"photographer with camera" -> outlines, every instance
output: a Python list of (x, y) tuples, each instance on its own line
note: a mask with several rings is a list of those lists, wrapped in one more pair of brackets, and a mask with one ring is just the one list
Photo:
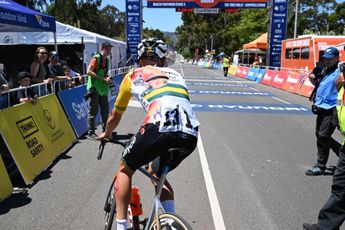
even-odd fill
[[(318, 219), (318, 223), (314, 224), (304, 223), (302, 228), (307, 230), (330, 229), (339, 229), (345, 220), (345, 145), (344, 147), (345, 140), (344, 140), (342, 148), (340, 149), (338, 162), (333, 176), (333, 183), (331, 187), (331, 194), (327, 201), (324, 205), (319, 212)], [(339, 129), (345, 138), (345, 101), (344, 92), (345, 78), (344, 80), (345, 72), (345, 63), (342, 63), (339, 67), (340, 72), (339, 76), (336, 80), (336, 86), (339, 91), (338, 95), (336, 108), (337, 110), (339, 122)]]
[(111, 51), (112, 45), (108, 42), (104, 42), (102, 45), (102, 49), (101, 53), (95, 53), (92, 58), (88, 67), (87, 72), (88, 77), (87, 86), (87, 93), (85, 97), (89, 100), (90, 109), (88, 115), (88, 137), (97, 138), (97, 136), (95, 133), (96, 128), (95, 123), (95, 119), (98, 112), (98, 107), (100, 107), (101, 113), (102, 130), (104, 131), (107, 122), (109, 111), (108, 95), (109, 91), (109, 86), (112, 82), (111, 78), (108, 75), (108, 71), (110, 67), (110, 60), (109, 56)]
[(311, 176), (321, 175), (325, 172), (330, 150), (331, 148), (339, 157), (339, 151), (341, 144), (331, 137), (338, 123), (336, 110), (336, 106), (338, 91), (336, 87), (335, 82), (338, 77), (340, 72), (338, 67), (339, 57), (339, 52), (337, 48), (333, 47), (329, 47), (324, 52), (322, 57), (324, 66), (320, 66), (315, 67), (309, 77), (311, 83), (315, 85), (315, 87), (310, 97), (313, 102), (312, 108), (312, 112), (317, 115), (316, 120), (316, 129), (315, 133), (317, 141), (317, 161), (311, 169), (306, 170), (306, 175)]

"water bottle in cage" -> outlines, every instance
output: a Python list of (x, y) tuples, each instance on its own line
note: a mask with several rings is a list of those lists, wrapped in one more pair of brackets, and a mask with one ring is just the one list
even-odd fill
[(143, 214), (142, 205), (140, 200), (139, 189), (137, 186), (132, 186), (131, 199), (130, 204), (128, 210), (129, 214), (132, 214), (127, 216), (129, 216), (130, 217), (130, 221), (133, 227), (133, 229), (139, 229), (139, 216)]

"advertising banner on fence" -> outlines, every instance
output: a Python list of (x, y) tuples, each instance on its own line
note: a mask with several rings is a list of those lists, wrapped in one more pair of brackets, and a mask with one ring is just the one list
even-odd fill
[(303, 74), (301, 75), (300, 76), (300, 81), (304, 80), (303, 81), (303, 84), (298, 92), (298, 94), (308, 97), (310, 96), (315, 86), (311, 83), (309, 79), (306, 75), (307, 74)]
[[(86, 93), (86, 86), (82, 85), (71, 89), (58, 92), (58, 96), (62, 105), (73, 128), (78, 138), (84, 135), (88, 130), (88, 126), (87, 121), (88, 117), (89, 107), (88, 101), (84, 97)], [(109, 102), (109, 113), (112, 109), (122, 80), (122, 74), (113, 76), (112, 77), (113, 81), (113, 85), (111, 85), (109, 92), (108, 98)], [(100, 111), (96, 117), (95, 122), (98, 123), (100, 122)]]
[[(303, 81), (301, 81), (301, 75), (300, 73), (290, 72), (289, 74), (288, 72), (287, 78), (283, 86), (283, 89), (290, 92), (297, 93), (303, 83)], [(303, 78), (302, 80), (304, 80)]]
[(271, 86), (278, 88), (282, 88), (287, 78), (287, 72), (283, 71), (277, 71), (271, 83)]
[(261, 81), (262, 84), (268, 85), (270, 86), (273, 79), (277, 71), (273, 70), (266, 70), (266, 72), (263, 77)]
[(242, 66), (238, 66), (237, 70), (236, 71), (235, 76), (241, 77), (242, 72), (244, 67)]
[(35, 105), (31, 103), (25, 103), (0, 111), (0, 131), (15, 162), (26, 184), (28, 184), (38, 176), (44, 169), (77, 139), (58, 100), (56, 95), (52, 94), (47, 96), (41, 97)]
[(259, 83), (261, 83), (262, 79), (266, 72), (266, 69), (261, 69), (257, 75), (255, 81)]
[(12, 194), (13, 187), (6, 169), (1, 156), (0, 154), (0, 184), (1, 182), (0, 191), (0, 203)]
[(232, 75), (235, 75), (237, 70), (238, 66), (234, 65), (231, 65), (229, 69), (228, 73)]
[(256, 79), (257, 74), (261, 71), (260, 70), (259, 68), (250, 68), (250, 69), (246, 77), (246, 79), (253, 81), (257, 80)]
[(248, 73), (250, 68), (248, 67), (243, 67), (240, 77), (242, 78), (246, 78), (247, 74)]
[[(88, 130), (87, 120), (88, 114), (89, 109), (87, 100), (83, 97), (86, 93), (86, 87), (84, 84), (83, 86), (79, 86), (71, 89), (58, 92), (58, 96), (62, 105), (73, 128), (78, 138), (85, 134)], [(99, 114), (96, 118), (96, 122), (99, 122), (100, 117)]]

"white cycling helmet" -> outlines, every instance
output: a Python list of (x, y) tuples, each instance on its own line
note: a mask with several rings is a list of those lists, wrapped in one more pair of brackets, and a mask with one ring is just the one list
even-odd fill
[(167, 47), (163, 41), (155, 38), (150, 38), (146, 39), (143, 39), (138, 45), (138, 57), (139, 59), (146, 56), (156, 56), (160, 59), (162, 59), (166, 57), (167, 53)]

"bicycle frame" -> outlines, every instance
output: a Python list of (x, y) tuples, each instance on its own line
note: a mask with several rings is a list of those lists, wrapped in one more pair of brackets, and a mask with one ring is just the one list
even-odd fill
[(156, 190), (156, 194), (154, 198), (153, 207), (149, 218), (146, 224), (145, 229), (146, 230), (148, 230), (150, 225), (153, 221), (154, 217), (155, 218), (157, 219), (158, 229), (160, 229), (159, 212), (160, 209), (164, 214), (165, 211), (160, 200), (161, 193), (163, 189), (164, 183), (167, 175), (169, 171), (169, 166), (163, 166), (161, 175), (159, 179), (153, 176), (143, 167), (139, 168), (139, 172), (140, 171), (145, 175), (155, 182), (158, 183)]

